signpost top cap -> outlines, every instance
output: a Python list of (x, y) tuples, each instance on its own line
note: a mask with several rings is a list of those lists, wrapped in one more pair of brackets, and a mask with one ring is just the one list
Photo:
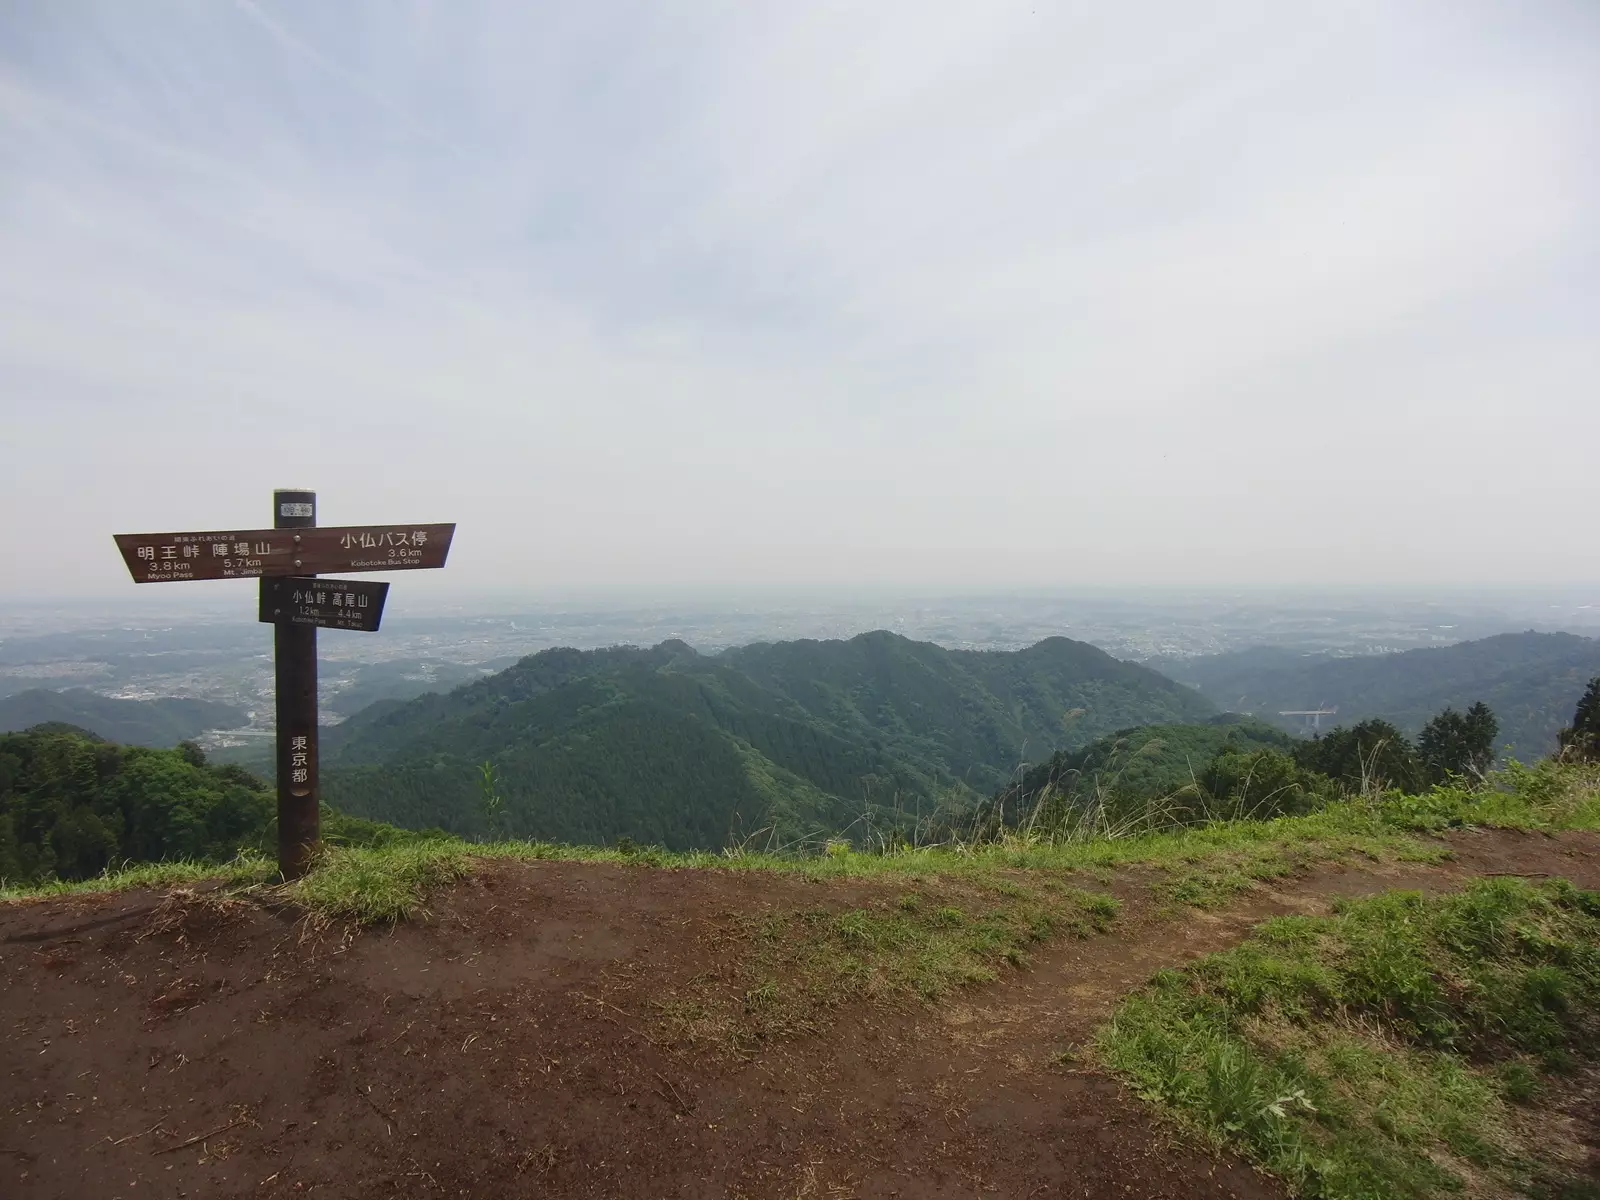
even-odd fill
[(310, 490), (274, 489), (274, 525), (279, 528), (306, 528), (316, 525), (316, 493)]

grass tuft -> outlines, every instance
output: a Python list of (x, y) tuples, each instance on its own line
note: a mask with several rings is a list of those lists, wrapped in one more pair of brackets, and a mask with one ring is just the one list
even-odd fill
[(326, 847), (315, 869), (302, 878), (284, 886), (284, 893), (316, 914), (351, 919), (361, 924), (394, 923), (419, 911), (430, 890), (467, 876), (471, 869), (468, 847), (462, 842), (441, 840), (370, 848)]

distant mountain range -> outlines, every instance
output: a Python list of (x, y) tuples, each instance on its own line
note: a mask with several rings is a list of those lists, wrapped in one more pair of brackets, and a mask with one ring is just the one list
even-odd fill
[(1337, 716), (1323, 719), (1324, 727), (1381, 716), (1411, 735), (1446, 705), (1462, 710), (1480, 699), (1492, 708), (1501, 724), (1498, 741), (1519, 758), (1532, 759), (1555, 750), (1557, 730), (1570, 721), (1575, 705), (1589, 679), (1600, 674), (1600, 641), (1571, 634), (1526, 632), (1499, 635), (1446, 647), (1419, 649), (1379, 656), (1332, 659), (1267, 647), (1159, 664), (1172, 677), (1191, 684), (1219, 707), (1249, 713), (1287, 728), (1298, 728), (1296, 719), (1277, 716), (1282, 711), (1337, 707)]
[(1120, 661), (1086, 644), (1056, 637), (1016, 652), (957, 651), (879, 631), (843, 641), (801, 641), (752, 645), (709, 657), (676, 640), (649, 649), (551, 650), (448, 694), (373, 705), (330, 732), (324, 748), (324, 795), (347, 812), (415, 827), (434, 825), (469, 834), (488, 832), (487, 791), (503, 795), (505, 830), (520, 835), (599, 843), (624, 835), (676, 847), (717, 847), (757, 831), (780, 842), (848, 826), (862, 816), (969, 808), (1024, 766), (1134, 724), (1204, 720), (1216, 710), (1204, 697), (1147, 668)]
[[(676, 640), (645, 649), (548, 650), (444, 693), (408, 694), (478, 673), (478, 669), (418, 662), (379, 664), (336, 698), (352, 706), (363, 692), (384, 697), (323, 732), (324, 798), (345, 812), (409, 827), (603, 844), (623, 837), (680, 848), (717, 848), (741, 839), (780, 846), (869, 825), (881, 830), (925, 819), (951, 830), (987, 817), (1000, 793), (1024, 807), (1045, 785), (1077, 795), (1163, 796), (1180, 787), (1222, 747), (1285, 749), (1299, 722), (1277, 715), (1287, 709), (1338, 708), (1325, 727), (1381, 716), (1412, 734), (1441, 709), (1486, 701), (1501, 721), (1500, 743), (1527, 760), (1549, 752), (1589, 678), (1600, 675), (1600, 641), (1568, 634), (1506, 634), (1443, 648), (1339, 659), (1265, 648), (1164, 664), (1182, 682), (1060, 636), (1011, 652), (953, 650), (880, 631), (844, 640), (758, 643), (707, 656)], [(113, 700), (81, 688), (61, 692), (37, 689), (0, 699), (0, 731), (69, 724), (123, 744), (166, 747), (214, 728), (240, 726), (246, 714), (228, 705), (185, 699)]]
[(82, 688), (59, 691), (32, 689), (0, 699), (0, 732), (16, 732), (46, 723), (76, 726), (113, 742), (154, 747), (170, 747), (212, 729), (240, 727), (247, 719), (247, 714), (226, 704), (191, 699), (165, 698), (146, 700), (112, 699)]

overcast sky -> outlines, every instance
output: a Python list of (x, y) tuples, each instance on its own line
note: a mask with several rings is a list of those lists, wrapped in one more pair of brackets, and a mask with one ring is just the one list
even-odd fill
[(6, 0), (0, 17), (0, 595), (108, 595), (131, 589), (110, 534), (268, 525), (273, 486), (317, 488), (323, 524), (457, 520), (449, 569), (401, 582), (428, 595), (802, 584), (946, 587), (1600, 582), (1600, 5), (1591, 0), (1085, 3), (556, 3)]

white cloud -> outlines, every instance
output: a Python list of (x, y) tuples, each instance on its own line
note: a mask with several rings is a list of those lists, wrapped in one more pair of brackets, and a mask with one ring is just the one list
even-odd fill
[(1081, 5), (324, 5), (257, 2), (237, 6), (17, 5), (0, 14), (0, 504), (30, 516), (0, 531), (5, 593), (119, 588), (109, 532), (244, 522), (262, 511), (274, 484), (319, 486), (326, 520), (459, 519), (456, 560), (428, 589), (740, 582), (1451, 582), (1596, 579), (1563, 517), (1595, 502), (1583, 447), (1600, 436), (1594, 310), (1600, 300), (1597, 173), (1586, 141), (1600, 113), (1600, 28), (1585, 5), (1364, 4), (1316, 10), (1274, 3)]

